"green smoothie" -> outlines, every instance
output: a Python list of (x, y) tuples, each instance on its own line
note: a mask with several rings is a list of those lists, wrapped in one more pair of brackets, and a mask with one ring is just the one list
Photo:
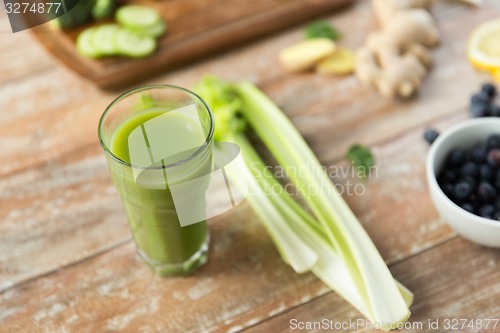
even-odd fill
[[(161, 108), (139, 111), (123, 121), (112, 134), (109, 147), (114, 156), (134, 166), (130, 167), (124, 164), (110, 163), (111, 174), (116, 187), (122, 198), (127, 214), (134, 239), (140, 255), (161, 275), (172, 275), (187, 274), (206, 260), (206, 249), (208, 242), (208, 232), (206, 220), (182, 227), (177, 216), (172, 195), (169, 187), (210, 173), (212, 166), (211, 151), (207, 149), (201, 153), (193, 155), (196, 150), (205, 144), (206, 137), (196, 116), (183, 112), (169, 111)], [(188, 200), (192, 209), (205, 210), (204, 201), (196, 196), (186, 195), (175, 200)]]

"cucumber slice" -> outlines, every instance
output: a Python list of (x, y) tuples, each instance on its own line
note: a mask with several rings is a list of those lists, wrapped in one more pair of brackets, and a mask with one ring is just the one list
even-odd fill
[(145, 28), (153, 26), (162, 21), (160, 13), (156, 10), (152, 8), (138, 5), (127, 5), (118, 9), (115, 16), (117, 21), (124, 26), (132, 28)]
[[(91, 10), (96, 0), (87, 0), (85, 1), (73, 1), (73, 3), (77, 2), (69, 11), (62, 15), (56, 18), (57, 24), (60, 28), (64, 30), (73, 28), (81, 25), (91, 20)], [(53, 4), (61, 3), (61, 1), (52, 1)], [(64, 2), (69, 4), (69, 1)]]
[(96, 1), (91, 10), (92, 17), (96, 20), (99, 20), (107, 18), (112, 16), (113, 13), (115, 8), (115, 0), (96, 0)]
[(139, 34), (144, 36), (148, 36), (156, 38), (161, 36), (166, 32), (167, 28), (167, 24), (163, 21), (159, 21), (159, 22), (153, 25), (148, 27), (138, 28), (130, 28), (130, 29)]
[(96, 28), (90, 28), (86, 29), (78, 35), (76, 43), (76, 48), (79, 54), (89, 58), (97, 58), (101, 56), (101, 54), (97, 48), (94, 45), (92, 41)]
[(120, 28), (115, 35), (115, 47), (118, 53), (125, 56), (137, 58), (145, 57), (151, 54), (155, 51), (157, 44), (155, 39), (151, 37), (139, 35), (131, 30), (126, 28)]
[(117, 54), (117, 50), (115, 46), (115, 42), (116, 36), (121, 27), (115, 24), (107, 24), (94, 28), (94, 33), (90, 36), (90, 41), (93, 47), (103, 56), (109, 56)]

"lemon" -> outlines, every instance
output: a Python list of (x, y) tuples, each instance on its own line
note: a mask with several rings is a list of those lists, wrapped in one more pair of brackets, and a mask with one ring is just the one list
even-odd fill
[(479, 26), (473, 31), (469, 40), (468, 49), (468, 56), (471, 63), (479, 69), (488, 71), (492, 73), (498, 73), (500, 70), (500, 19), (496, 19), (484, 23)]
[(495, 71), (493, 73), (493, 78), (496, 80), (494, 81), (500, 82), (500, 70)]

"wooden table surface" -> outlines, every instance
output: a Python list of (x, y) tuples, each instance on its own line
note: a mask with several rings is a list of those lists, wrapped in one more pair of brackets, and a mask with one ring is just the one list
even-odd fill
[[(0, 34), (0, 332), (274, 332), (307, 332), (290, 327), (291, 321), (318, 321), (325, 319), (340, 323), (361, 318), (360, 314), (311, 274), (298, 275), (282, 262), (273, 244), (246, 203), (210, 221), (212, 239), (209, 263), (190, 277), (164, 279), (154, 276), (146, 265), (138, 261), (119, 197), (112, 185), (103, 154), (97, 140), (97, 121), (106, 106), (119, 93), (102, 91), (60, 65), (37, 44), (28, 32)], [(435, 65), (417, 97), (405, 102), (384, 99), (370, 88), (362, 85), (353, 77), (329, 77), (308, 73), (291, 75), (284, 73), (277, 63), (276, 56), (280, 49), (303, 38), (300, 26), (159, 77), (151, 81), (191, 87), (203, 75), (209, 73), (229, 79), (249, 79), (255, 82), (287, 113), (326, 166), (347, 166), (343, 154), (352, 143), (359, 142), (371, 147), (376, 156), (378, 174), (367, 183), (364, 196), (344, 196), (367, 230), (397, 279), (415, 293), (410, 324), (423, 324), (423, 329), (408, 329), (417, 332), (495, 332), (482, 329), (446, 330), (442, 325), (446, 319), (498, 319), (500, 315), (500, 251), (477, 246), (459, 237), (438, 215), (431, 202), (425, 180), (424, 162), (429, 146), (421, 139), (424, 128), (432, 126), (442, 130), (465, 118), (469, 96), (487, 78), (471, 69), (465, 57), (466, 38), (473, 27), (485, 20), (500, 16), (500, 1), (487, 0), (482, 8), (475, 9), (449, 1), (439, 1), (434, 10), (444, 43), (434, 52)], [(364, 1), (326, 17), (344, 33), (343, 46), (359, 47), (367, 34), (376, 25), (368, 1)], [(439, 330), (428, 329), (428, 320), (441, 320)], [(344, 185), (353, 179), (338, 177), (333, 182)], [(361, 327), (356, 331), (367, 332), (371, 329)]]

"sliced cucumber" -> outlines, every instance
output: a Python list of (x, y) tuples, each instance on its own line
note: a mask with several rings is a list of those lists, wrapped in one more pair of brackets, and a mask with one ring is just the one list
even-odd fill
[(89, 58), (97, 58), (101, 56), (100, 52), (93, 43), (93, 36), (96, 31), (96, 28), (89, 28), (80, 33), (77, 38), (76, 44), (76, 48), (79, 54)]
[(115, 47), (117, 52), (122, 55), (130, 57), (138, 58), (147, 56), (151, 54), (155, 51), (157, 44), (155, 39), (151, 37), (141, 35), (134, 32), (129, 29), (125, 28), (120, 28), (115, 35)]
[(121, 28), (115, 24), (108, 24), (100, 26), (93, 28), (95, 32), (91, 35), (90, 40), (93, 47), (103, 56), (109, 56), (117, 54), (117, 50), (115, 46), (116, 35)]
[[(96, 0), (88, 0), (84, 1), (73, 1), (73, 3), (76, 3), (69, 11), (62, 15), (56, 18), (57, 24), (61, 29), (70, 29), (81, 25), (91, 20), (91, 10)], [(52, 2), (55, 6), (58, 2), (60, 5), (61, 1), (54, 1)], [(64, 2), (69, 4), (69, 1)], [(53, 7), (56, 8), (56, 6)]]
[[(76, 45), (79, 53), (85, 57), (96, 58), (107, 56), (119, 55), (137, 58), (145, 57), (153, 53), (157, 46), (156, 38), (164, 34), (167, 29), (167, 24), (163, 21), (159, 12), (154, 9), (148, 7), (137, 5), (127, 5), (118, 9), (116, 13), (116, 19), (120, 25), (116, 24), (107, 24), (85, 30), (78, 36)], [(104, 4), (110, 4), (114, 2), (110, 0), (99, 0)]]
[(115, 16), (117, 21), (124, 26), (136, 29), (146, 28), (151, 27), (157, 24), (162, 21), (160, 13), (156, 10), (152, 8), (138, 5), (127, 5), (118, 9)]
[(161, 36), (166, 32), (167, 28), (167, 24), (163, 21), (159, 21), (159, 22), (153, 25), (148, 27), (134, 28), (130, 28), (130, 29), (139, 34), (146, 36), (154, 37), (156, 38)]
[(99, 20), (111, 17), (114, 11), (115, 7), (115, 0), (96, 0), (96, 1), (92, 8), (91, 12), (92, 16), (95, 20)]

